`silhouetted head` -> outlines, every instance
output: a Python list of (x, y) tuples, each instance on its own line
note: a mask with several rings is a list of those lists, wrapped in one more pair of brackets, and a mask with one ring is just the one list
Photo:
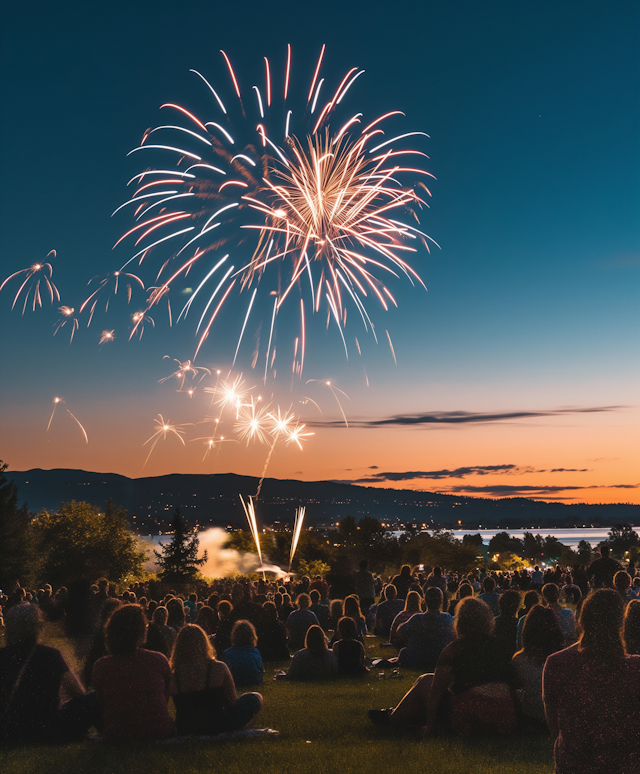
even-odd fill
[(494, 629), (494, 618), (490, 608), (483, 600), (475, 597), (467, 597), (459, 602), (456, 608), (454, 630), (457, 638), (466, 638), (473, 639), (491, 635)]
[(496, 585), (495, 581), (491, 576), (487, 576), (483, 581), (482, 585), (484, 592), (488, 593), (492, 593), (494, 590)]
[(5, 627), (7, 644), (11, 645), (21, 643), (36, 643), (42, 627), (42, 621), (40, 611), (36, 606), (26, 603), (21, 603), (10, 608), (5, 615)]
[(148, 624), (143, 608), (137, 604), (127, 604), (116, 608), (107, 622), (105, 630), (107, 648), (112, 655), (123, 655), (133, 653), (145, 643)]
[(600, 589), (586, 598), (581, 608), (579, 621), (582, 631), (580, 642), (580, 649), (603, 661), (611, 661), (620, 658), (624, 653), (621, 635), (624, 605), (621, 596), (617, 591), (610, 589)]
[(518, 592), (514, 590), (506, 590), (501, 596), (498, 603), (499, 607), (500, 615), (508, 618), (515, 616), (520, 606), (520, 596)]
[(255, 647), (257, 644), (257, 636), (256, 631), (252, 623), (247, 620), (242, 619), (235, 622), (231, 632), (231, 642), (234, 647)]
[(314, 655), (318, 656), (323, 654), (327, 649), (327, 644), (325, 635), (321, 627), (317, 625), (312, 625), (307, 631), (305, 639), (305, 647)]
[(526, 617), (522, 632), (523, 651), (531, 658), (539, 663), (543, 664), (548, 656), (562, 649), (564, 644), (564, 638), (556, 615), (553, 610), (537, 603), (531, 609)]
[(384, 590), (384, 595), (386, 600), (391, 600), (395, 599), (397, 595), (397, 591), (396, 587), (392, 584), (388, 584)]
[(437, 612), (442, 609), (444, 597), (442, 590), (437, 587), (429, 587), (425, 592), (425, 601), (428, 612)]
[(357, 634), (357, 628), (356, 623), (352, 617), (344, 616), (338, 621), (338, 631), (341, 639), (348, 639), (352, 640), (356, 638)]
[(600, 553), (602, 558), (609, 558), (611, 549), (608, 545), (604, 545), (600, 547)]

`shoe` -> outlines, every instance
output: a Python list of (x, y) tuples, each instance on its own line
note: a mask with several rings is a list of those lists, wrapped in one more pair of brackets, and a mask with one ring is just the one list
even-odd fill
[(394, 708), (387, 708), (389, 709), (373, 710), (369, 710), (368, 716), (372, 723), (379, 726), (385, 726), (390, 725), (391, 719), (391, 714)]

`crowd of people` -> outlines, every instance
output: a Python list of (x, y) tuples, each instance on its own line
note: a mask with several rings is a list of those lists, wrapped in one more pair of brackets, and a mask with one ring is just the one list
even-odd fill
[[(166, 738), (174, 734), (208, 736), (249, 727), (261, 711), (263, 700), (259, 692), (238, 693), (238, 688), (257, 687), (263, 682), (266, 664), (288, 665), (274, 674), (281, 681), (329, 680), (364, 676), (380, 662), (367, 658), (367, 636), (378, 637), (392, 655), (380, 663), (423, 672), (396, 707), (368, 712), (375, 725), (427, 735), (438, 733), (552, 733), (558, 772), (640, 771), (640, 743), (636, 726), (640, 711), (640, 577), (632, 566), (624, 571), (604, 547), (598, 560), (577, 577), (564, 568), (515, 572), (474, 571), (463, 576), (442, 568), (406, 567), (387, 581), (371, 573), (365, 560), (351, 577), (339, 579), (340, 588), (353, 592), (332, 600), (333, 587), (322, 577), (283, 581), (225, 579), (186, 595), (164, 590), (161, 597), (149, 584), (136, 584), (119, 594), (104, 577), (93, 585), (83, 581), (54, 591), (49, 585), (32, 592), (17, 586), (0, 599), (6, 646), (0, 650), (0, 740), (5, 743), (62, 742), (81, 740), (93, 725), (105, 741)], [(79, 679), (58, 650), (38, 642), (44, 620), (61, 622), (84, 669)]]

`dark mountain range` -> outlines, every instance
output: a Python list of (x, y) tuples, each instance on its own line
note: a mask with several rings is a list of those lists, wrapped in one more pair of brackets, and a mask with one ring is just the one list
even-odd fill
[[(311, 481), (264, 479), (257, 510), (261, 523), (268, 525), (275, 522), (292, 523), (295, 509), (302, 504), (307, 507), (306, 523), (311, 526), (336, 523), (347, 514), (359, 518), (368, 515), (389, 523), (416, 523), (436, 527), (467, 527), (492, 526), (515, 527), (540, 526), (544, 527), (640, 521), (640, 505), (570, 505), (517, 498), (497, 500), (394, 489), (372, 488), (328, 481)], [(258, 478), (231, 474), (179, 474), (131, 479), (121, 475), (64, 469), (43, 470), (34, 469), (23, 472), (7, 471), (5, 475), (18, 486), (20, 503), (26, 502), (32, 511), (55, 510), (61, 502), (74, 500), (91, 502), (102, 507), (108, 498), (127, 509), (132, 526), (141, 534), (152, 534), (166, 530), (172, 511), (179, 506), (190, 525), (247, 527), (238, 495), (256, 494)]]

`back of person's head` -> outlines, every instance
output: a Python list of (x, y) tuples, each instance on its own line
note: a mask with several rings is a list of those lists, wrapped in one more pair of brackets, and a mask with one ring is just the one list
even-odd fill
[(330, 604), (330, 616), (336, 623), (338, 619), (344, 615), (344, 602), (340, 599), (333, 599)]
[(215, 657), (214, 651), (209, 639), (203, 629), (199, 626), (195, 624), (187, 624), (180, 631), (176, 640), (171, 660), (172, 668), (175, 669), (196, 664), (201, 664)]
[(109, 597), (105, 600), (100, 609), (100, 622), (103, 628), (108, 619), (112, 614), (114, 610), (122, 605), (121, 601), (116, 598)]
[(384, 590), (384, 595), (386, 600), (391, 600), (395, 599), (397, 595), (397, 590), (394, 584), (388, 584)]
[(461, 583), (457, 591), (457, 595), (460, 600), (474, 595), (473, 587), (470, 583), (466, 582)]
[(610, 552), (611, 551), (610, 546), (606, 545), (602, 545), (599, 550), (602, 558), (609, 558)]
[(640, 655), (640, 599), (630, 600), (627, 606), (624, 616), (623, 633), (623, 637), (626, 653), (629, 655)]
[(109, 586), (109, 582), (106, 578), (102, 577), (101, 578), (97, 580), (97, 584), (99, 591), (105, 592), (108, 590)]
[(316, 589), (312, 589), (309, 593), (310, 600), (313, 605), (316, 605), (320, 603), (321, 597), (320, 592)]
[(358, 597), (354, 595), (350, 595), (345, 598), (344, 605), (344, 615), (352, 618), (358, 621), (361, 616), (361, 611)]
[(277, 608), (274, 602), (270, 601), (266, 601), (262, 606), (266, 617), (270, 619), (277, 619)]
[(440, 611), (443, 605), (444, 596), (442, 590), (437, 587), (429, 587), (425, 592), (425, 602), (428, 611), (433, 612)]
[(137, 604), (125, 604), (116, 608), (106, 623), (105, 636), (108, 651), (113, 655), (123, 655), (132, 653), (145, 642), (148, 623), (143, 608)]
[(168, 616), (168, 612), (166, 607), (160, 605), (155, 608), (153, 612), (153, 622), (160, 626), (164, 626), (167, 624)]
[(580, 649), (601, 661), (613, 661), (621, 657), (624, 653), (621, 634), (624, 606), (622, 599), (617, 591), (610, 589), (600, 589), (587, 597), (581, 607), (579, 622), (582, 632), (580, 639)]
[(274, 603), (275, 603), (277, 607), (281, 606), (283, 601), (283, 597), (282, 593), (278, 591), (274, 595)]
[(523, 601), (525, 610), (529, 610), (535, 605), (539, 603), (540, 597), (536, 591), (527, 591), (524, 596)]
[(626, 571), (622, 570), (616, 573), (614, 577), (614, 585), (616, 589), (620, 592), (624, 593), (630, 588), (631, 584), (631, 577)]
[(296, 602), (298, 609), (306, 609), (310, 607), (311, 602), (309, 594), (305, 593), (302, 593), (297, 596)]
[(212, 634), (216, 627), (217, 621), (216, 614), (213, 609), (206, 605), (202, 605), (197, 612), (196, 621), (197, 624), (202, 627), (206, 634)]
[(368, 570), (368, 561), (367, 559), (363, 559), (362, 561), (361, 559), (359, 566), (361, 571), (365, 571)]
[(421, 609), (422, 598), (419, 592), (415, 591), (409, 591), (406, 598), (404, 610), (408, 612), (419, 612)]
[(252, 623), (247, 620), (242, 619), (235, 622), (231, 632), (231, 642), (234, 647), (255, 647), (257, 643), (257, 636), (256, 631)]
[(507, 590), (501, 595), (498, 603), (499, 607), (500, 615), (506, 617), (515, 617), (516, 614), (520, 606), (520, 594), (514, 590)]
[(572, 585), (573, 583), (573, 578), (571, 574), (567, 572), (564, 579), (566, 585)]
[(195, 593), (191, 593), (189, 596), (189, 601), (193, 602), (197, 602), (197, 594)]
[(345, 616), (338, 621), (338, 632), (340, 636), (340, 639), (347, 639), (352, 640), (356, 638), (357, 634), (357, 625), (353, 618)]
[(7, 644), (33, 643), (37, 642), (42, 625), (41, 614), (37, 606), (27, 603), (21, 603), (11, 607), (5, 614), (5, 633)]
[(536, 604), (531, 609), (526, 617), (522, 632), (523, 651), (531, 658), (539, 663), (543, 664), (547, 657), (563, 648), (564, 638), (557, 616), (553, 610), (540, 604)]
[(468, 638), (473, 639), (491, 635), (493, 632), (495, 624), (493, 615), (489, 606), (482, 600), (476, 597), (467, 597), (459, 602), (456, 607), (454, 629), (457, 638)]
[(542, 596), (544, 601), (548, 604), (557, 604), (560, 595), (560, 591), (558, 587), (555, 583), (548, 583), (543, 586), (542, 591)]
[(483, 581), (482, 585), (485, 593), (492, 593), (494, 590), (496, 585), (495, 581), (491, 576), (487, 576)]
[(289, 594), (285, 592), (282, 596), (282, 604), (288, 606), (292, 605), (291, 604), (291, 598)]
[(226, 600), (222, 600), (218, 603), (217, 610), (218, 614), (221, 619), (229, 615), (233, 609), (233, 606), (230, 601)]
[(404, 565), (401, 567), (401, 571), (400, 573), (401, 577), (405, 578), (410, 576), (411, 574), (411, 566), (409, 565)]
[(173, 597), (166, 602), (166, 607), (168, 611), (168, 625), (177, 630), (178, 630), (184, 626), (186, 620), (184, 606), (183, 602), (181, 598)]
[(327, 649), (327, 644), (325, 635), (321, 627), (317, 625), (312, 625), (307, 631), (305, 639), (305, 647), (312, 655), (321, 656)]
[(435, 566), (433, 572), (434, 576), (442, 576), (442, 568), (437, 566)]

